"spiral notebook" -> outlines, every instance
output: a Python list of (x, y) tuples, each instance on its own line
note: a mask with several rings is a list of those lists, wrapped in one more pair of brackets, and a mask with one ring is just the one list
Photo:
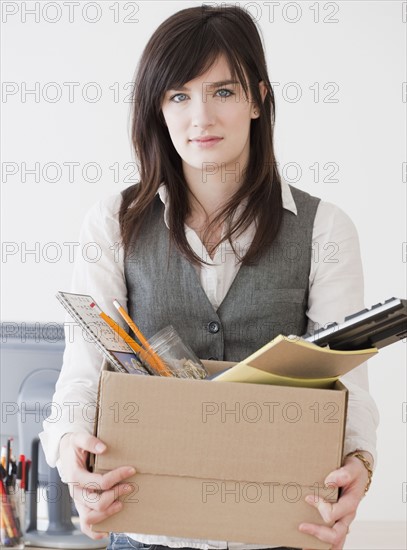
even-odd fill
[(57, 292), (56, 297), (73, 318), (82, 328), (99, 350), (108, 360), (116, 371), (135, 374), (150, 374), (141, 364), (137, 356), (121, 336), (116, 332), (102, 319), (91, 305), (96, 303), (94, 299), (88, 295), (78, 294), (63, 292)]

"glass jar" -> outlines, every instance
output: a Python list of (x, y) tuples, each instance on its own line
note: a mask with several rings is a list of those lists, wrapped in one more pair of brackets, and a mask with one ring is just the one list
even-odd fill
[(0, 532), (1, 542), (1, 547), (7, 548), (22, 549), (25, 547), (23, 534), (24, 512), (23, 513), (24, 508), (20, 502), (20, 499), (23, 498), (23, 494), (18, 490), (7, 487), (5, 483), (1, 479), (1, 528)]
[(192, 350), (181, 338), (173, 326), (169, 325), (158, 332), (147, 341), (171, 373), (171, 375), (180, 378), (189, 378), (202, 379), (206, 378), (208, 374), (204, 366)]

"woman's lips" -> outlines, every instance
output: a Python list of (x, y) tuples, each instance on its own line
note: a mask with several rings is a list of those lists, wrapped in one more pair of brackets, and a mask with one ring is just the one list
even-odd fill
[(224, 138), (213, 138), (207, 139), (207, 138), (203, 140), (191, 140), (191, 142), (200, 148), (208, 148), (213, 146), (220, 142)]

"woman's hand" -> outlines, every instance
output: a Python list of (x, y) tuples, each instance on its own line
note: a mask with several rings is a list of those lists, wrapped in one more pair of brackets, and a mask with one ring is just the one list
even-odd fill
[(93, 539), (99, 539), (108, 536), (108, 533), (97, 533), (91, 530), (91, 526), (118, 512), (122, 507), (122, 503), (116, 499), (120, 496), (134, 491), (131, 484), (119, 483), (123, 480), (134, 475), (135, 471), (134, 467), (119, 467), (103, 475), (89, 472), (86, 467), (86, 460), (88, 452), (99, 454), (103, 453), (107, 446), (102, 441), (86, 432), (74, 432), (63, 435), (60, 444), (60, 472), (62, 481), (68, 484), (70, 494), (74, 501), (80, 517), (80, 525), (82, 532)]
[[(307, 523), (300, 524), (299, 529), (301, 532), (309, 534), (324, 542), (331, 544), (332, 550), (342, 550), (348, 533), (350, 525), (356, 516), (356, 512), (360, 502), (363, 497), (368, 480), (368, 473), (363, 463), (356, 457), (350, 456), (345, 459), (344, 466), (330, 473), (325, 480), (325, 484), (334, 487), (342, 487), (341, 495), (337, 503), (333, 503), (325, 502), (323, 498), (309, 495), (305, 498), (306, 502), (318, 509), (323, 520), (328, 524), (335, 522), (332, 527)], [(369, 460), (371, 465), (373, 462), (373, 458), (368, 452), (361, 453)]]

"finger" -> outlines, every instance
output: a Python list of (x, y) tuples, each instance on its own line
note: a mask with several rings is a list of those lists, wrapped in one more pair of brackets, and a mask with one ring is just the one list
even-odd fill
[(334, 524), (332, 528), (326, 526), (308, 523), (301, 523), (298, 528), (302, 533), (305, 533), (315, 537), (322, 541), (332, 545), (332, 550), (341, 550), (348, 532), (348, 525), (347, 525), (341, 521)]
[(360, 501), (354, 492), (344, 493), (336, 503), (332, 503), (325, 501), (322, 497), (318, 497), (314, 495), (307, 495), (305, 498), (306, 502), (316, 508), (319, 512), (323, 520), (328, 524), (334, 522), (341, 520), (344, 516), (355, 516), (358, 505)]
[(122, 507), (122, 503), (120, 501), (116, 501), (109, 509), (102, 512), (97, 512), (90, 510), (84, 505), (78, 504), (77, 509), (79, 514), (80, 524), (80, 528), (82, 532), (93, 539), (100, 539), (109, 536), (109, 532), (98, 532), (93, 530), (92, 526), (100, 522), (114, 514), (120, 511)]
[(120, 501), (114, 501), (108, 508), (102, 511), (89, 509), (86, 509), (85, 513), (83, 517), (85, 524), (89, 527), (97, 524), (111, 516), (119, 512), (123, 507), (123, 503)]
[(111, 489), (103, 492), (98, 492), (83, 490), (80, 500), (89, 508), (98, 511), (103, 511), (107, 509), (120, 497), (131, 493), (135, 491), (134, 483), (126, 483), (124, 484), (118, 484)]
[(135, 468), (124, 466), (103, 474), (91, 473), (84, 469), (76, 469), (74, 472), (75, 482), (69, 483), (67, 480), (72, 498), (81, 498), (82, 493), (87, 491), (95, 493), (107, 491), (118, 485), (124, 480), (134, 475), (136, 472)]
[(61, 478), (65, 482), (67, 482), (67, 476), (76, 477), (71, 474), (79, 470), (86, 470), (87, 466), (86, 462), (88, 453), (91, 452), (97, 455), (105, 451), (107, 447), (101, 440), (86, 432), (72, 432), (64, 435), (61, 440), (60, 445), (60, 450), (61, 458), (65, 459), (65, 463), (64, 468), (65, 472)]
[(324, 522), (329, 524), (334, 522), (333, 515), (334, 515), (333, 504), (330, 502), (325, 501), (322, 497), (319, 497), (315, 495), (307, 495), (305, 498), (306, 502), (311, 505), (318, 510)]
[(91, 452), (95, 454), (99, 454), (105, 451), (107, 447), (105, 443), (96, 437), (86, 432), (72, 432), (70, 440), (71, 444), (83, 450)]
[(305, 497), (306, 502), (316, 508), (325, 522), (329, 524), (336, 522), (345, 518), (350, 518), (349, 525), (355, 516), (359, 500), (350, 494), (342, 496), (336, 503), (325, 502), (323, 498), (312, 495), (309, 495)]
[(336, 550), (338, 546), (342, 547), (345, 541), (347, 535), (350, 531), (350, 526), (355, 516), (346, 516), (340, 520), (332, 526), (334, 527), (322, 526), (315, 524), (301, 524), (301, 529), (312, 526), (316, 528), (314, 531), (316, 533), (319, 527), (324, 527), (323, 531), (327, 533), (330, 532), (334, 538), (333, 543), (330, 539), (331, 544), (335, 544), (334, 545), (331, 550)]
[[(72, 476), (75, 480), (74, 485), (83, 488), (87, 488), (100, 491), (107, 490), (111, 488), (125, 479), (135, 475), (136, 469), (131, 466), (122, 466), (103, 474), (90, 472), (84, 468), (77, 467), (72, 470)], [(69, 480), (65, 479), (64, 481), (69, 484)]]

